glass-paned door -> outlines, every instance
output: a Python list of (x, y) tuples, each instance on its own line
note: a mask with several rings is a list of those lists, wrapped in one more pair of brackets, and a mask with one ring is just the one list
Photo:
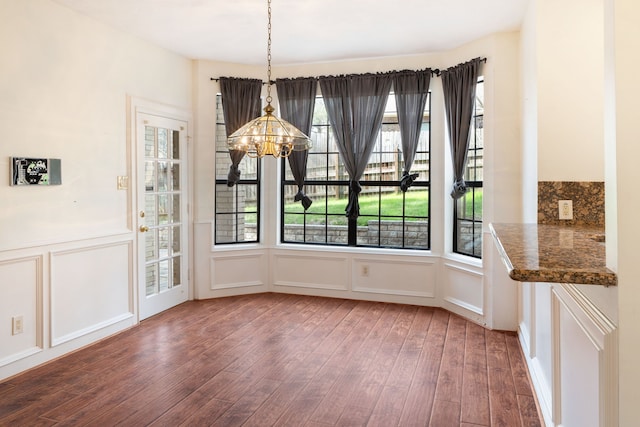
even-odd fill
[(138, 265), (140, 320), (188, 300), (187, 282), (187, 250), (186, 169), (186, 123), (155, 116), (140, 115), (138, 122), (138, 235)]

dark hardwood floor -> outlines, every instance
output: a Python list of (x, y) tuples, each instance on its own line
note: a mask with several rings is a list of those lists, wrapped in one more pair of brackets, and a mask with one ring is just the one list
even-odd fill
[(0, 383), (0, 426), (111, 426), (207, 426), (439, 426), (541, 426), (541, 422), (516, 334), (486, 330), (442, 309), (381, 303), (279, 294), (259, 294), (185, 303), (146, 320), (136, 327), (57, 360)]

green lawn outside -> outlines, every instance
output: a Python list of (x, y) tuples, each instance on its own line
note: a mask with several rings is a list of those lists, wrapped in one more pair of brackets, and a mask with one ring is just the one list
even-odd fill
[[(381, 215), (389, 217), (402, 217), (403, 193), (389, 193), (382, 196), (380, 200), (377, 195), (367, 195), (359, 197), (360, 215), (358, 219), (358, 225), (363, 226), (374, 216), (378, 217), (378, 208), (381, 203)], [(328, 216), (328, 225), (347, 225), (347, 219), (344, 212), (348, 202), (348, 198), (315, 199), (307, 212), (307, 224), (325, 224), (325, 212)], [(428, 191), (410, 191), (405, 194), (405, 216), (407, 221), (417, 221), (424, 220), (428, 213)], [(285, 204), (285, 224), (302, 224), (304, 219), (302, 214), (304, 210), (300, 202)], [(476, 217), (482, 217), (482, 209), (483, 193), (482, 189), (475, 189), (475, 209)], [(471, 191), (465, 197), (465, 218), (472, 218), (472, 208)], [(256, 215), (249, 212), (246, 216), (247, 223), (255, 223)], [(256, 209), (248, 207), (247, 211)]]
[[(403, 193), (389, 193), (384, 195), (379, 199), (377, 195), (367, 195), (359, 197), (360, 215), (357, 225), (366, 225), (372, 216), (378, 216), (379, 208), (381, 215), (391, 217), (401, 217), (403, 213)], [(324, 224), (324, 216), (326, 212), (329, 216), (328, 220), (330, 225), (346, 225), (345, 209), (348, 203), (348, 198), (316, 199), (307, 211), (307, 224)], [(407, 218), (407, 220), (424, 220), (428, 213), (428, 191), (411, 191), (406, 193), (405, 212), (405, 217), (423, 217), (421, 218)], [(285, 205), (286, 224), (302, 224), (304, 217), (300, 214), (304, 212), (302, 205), (298, 202)]]
[[(474, 219), (474, 213), (473, 211), (475, 206), (475, 219), (482, 218), (483, 188), (476, 188), (474, 193), (472, 188), (466, 193), (464, 197), (457, 202), (465, 204), (463, 205), (464, 211), (464, 218), (469, 219)], [(473, 198), (475, 195), (475, 204)]]

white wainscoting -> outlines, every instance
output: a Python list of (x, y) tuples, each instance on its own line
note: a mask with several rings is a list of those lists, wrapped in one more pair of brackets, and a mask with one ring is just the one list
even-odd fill
[[(43, 318), (42, 307), (43, 283), (42, 279), (43, 269), (43, 259), (41, 255), (35, 255), (10, 259), (0, 260), (0, 367), (43, 350)], [(22, 316), (23, 326), (23, 332), (14, 336), (13, 331), (12, 318)]]
[(437, 306), (437, 280), (439, 265), (439, 258), (427, 255), (413, 256), (367, 253), (351, 251), (322, 250), (300, 249), (286, 249), (280, 248), (272, 250), (270, 266), (271, 274), (271, 290), (276, 292), (295, 293), (323, 296), (433, 306)]
[(483, 269), (484, 279), (484, 315), (487, 327), (500, 330), (516, 330), (519, 322), (518, 315), (518, 296), (519, 282), (513, 281), (509, 276), (507, 271), (504, 267), (503, 260), (494, 243), (491, 233), (483, 233), (483, 257), (481, 264), (486, 267)]
[[(272, 247), (257, 245), (212, 245), (213, 226), (210, 221), (195, 221), (194, 226), (195, 299), (203, 299), (258, 292), (277, 292), (442, 307), (480, 324), (486, 324), (486, 279), (481, 262), (477, 260), (445, 258), (440, 254), (433, 254), (427, 251), (375, 250), (304, 245), (279, 245)], [(507, 303), (507, 308), (516, 311), (516, 293), (514, 284), (513, 299)], [(514, 321), (508, 328), (516, 331), (515, 314)], [(501, 306), (493, 309), (506, 309)]]
[(533, 303), (534, 299), (532, 295), (533, 289), (531, 284), (526, 282), (517, 282), (518, 296), (518, 318), (519, 332), (521, 343), (525, 356), (531, 357), (533, 350), (530, 338), (531, 337), (533, 328), (532, 323)]
[(532, 283), (532, 298), (531, 302), (532, 306), (532, 334), (529, 339), (532, 349), (532, 378), (534, 385), (538, 391), (540, 405), (544, 414), (547, 410), (549, 415), (552, 413), (553, 401), (553, 338), (552, 334), (553, 328), (553, 324), (551, 320), (551, 284), (547, 283)]
[(50, 252), (51, 278), (50, 292), (51, 334), (51, 345), (56, 346), (131, 317), (134, 315), (133, 286), (133, 242), (126, 241)]
[(280, 287), (314, 289), (338, 291), (347, 291), (349, 287), (349, 276), (350, 272), (348, 258), (324, 253), (312, 253), (304, 252), (300, 254), (275, 252), (271, 258), (271, 266), (272, 282), (274, 287)]
[(453, 312), (480, 324), (484, 324), (484, 285), (483, 274), (481, 268), (475, 268), (450, 261), (445, 259), (442, 268), (442, 279), (439, 283), (442, 301), (442, 307)]
[(554, 367), (558, 370), (554, 374), (554, 419), (558, 425), (569, 426), (577, 425), (586, 427), (591, 426), (605, 427), (618, 425), (617, 410), (617, 330), (614, 324), (573, 285), (554, 285), (552, 296), (554, 335)]
[(416, 261), (393, 259), (376, 259), (357, 257), (353, 259), (352, 277), (353, 291), (363, 293), (371, 293), (412, 297), (418, 297), (426, 299), (435, 299), (436, 291), (437, 263), (431, 259)]
[(263, 251), (249, 250), (251, 251), (241, 251), (227, 252), (210, 257), (210, 290), (232, 290), (242, 288), (262, 288), (253, 290), (253, 292), (258, 292), (261, 290), (266, 290), (267, 266), (267, 257)]
[(564, 284), (533, 283), (522, 287), (520, 305), (531, 307), (529, 320), (521, 316), (520, 338), (530, 370), (532, 379), (546, 424), (552, 426), (608, 427), (618, 425), (617, 385), (617, 328), (607, 316), (574, 285)]
[[(103, 237), (44, 245), (0, 252), (0, 380), (54, 359), (132, 326), (137, 323), (136, 312), (136, 291), (134, 287), (135, 264), (133, 234), (128, 232)], [(11, 320), (15, 316), (23, 316), (24, 333), (12, 335)]]

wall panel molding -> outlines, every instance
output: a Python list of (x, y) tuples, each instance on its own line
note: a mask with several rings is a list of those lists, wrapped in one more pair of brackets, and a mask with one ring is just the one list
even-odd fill
[(217, 254), (210, 258), (210, 290), (219, 290), (243, 288), (263, 287), (266, 286), (266, 255), (261, 252), (229, 252), (222, 254)]
[[(351, 275), (353, 292), (372, 293), (388, 295), (396, 295), (432, 299), (436, 298), (436, 287), (437, 263), (432, 260), (411, 261), (394, 259), (377, 259), (361, 257), (354, 257), (352, 261)], [(398, 281), (398, 277), (402, 277), (403, 281)]]
[(4, 366), (42, 351), (44, 347), (43, 322), (43, 283), (44, 259), (42, 255), (32, 255), (0, 260), (0, 314), (0, 320), (5, 325), (12, 325), (12, 316), (23, 316), (23, 333), (14, 335), (9, 328), (7, 336), (3, 334), (0, 340), (0, 366)]
[(122, 314), (91, 325), (85, 328), (74, 331), (66, 335), (57, 337), (52, 337), (51, 343), (51, 347), (56, 347), (68, 342), (116, 324), (122, 321), (133, 317), (133, 313), (124, 313)]
[(463, 265), (455, 264), (451, 262), (444, 262), (442, 268), (442, 277), (440, 289), (443, 309), (445, 308), (479, 323), (484, 325), (484, 274), (480, 271)]
[(520, 305), (530, 308), (530, 331), (525, 322), (521, 322), (519, 330), (520, 342), (525, 354), (531, 378), (545, 422), (548, 426), (571, 426), (575, 425), (605, 427), (618, 425), (618, 333), (616, 325), (574, 284), (530, 283), (522, 286)]
[[(50, 338), (52, 348), (59, 345), (134, 317), (134, 277), (133, 272), (134, 260), (133, 241), (129, 240), (81, 246), (75, 245), (70, 248), (51, 251), (49, 256), (50, 268)], [(81, 306), (76, 303), (83, 300)]]
[(277, 287), (299, 288), (304, 289), (315, 289), (344, 292), (349, 290), (349, 258), (341, 256), (316, 256), (309, 254), (297, 254), (289, 252), (272, 254), (270, 264), (271, 268), (272, 286)]
[[(562, 352), (575, 351), (574, 345), (570, 345), (563, 340), (563, 319), (569, 319), (577, 325), (571, 331), (581, 331), (585, 342), (589, 343), (587, 347), (581, 348), (580, 354), (586, 361), (588, 357), (587, 351), (591, 352), (592, 365), (581, 371), (586, 372), (596, 372), (594, 382), (598, 386), (591, 392), (596, 392), (598, 420), (597, 426), (604, 427), (618, 424), (618, 356), (617, 352), (618, 340), (617, 327), (573, 284), (558, 284), (553, 286), (552, 293), (553, 350), (554, 366), (554, 385), (553, 418), (556, 423), (562, 424), (566, 423), (564, 413), (571, 413), (572, 408), (575, 412), (580, 412), (581, 408), (574, 408), (569, 407), (570, 400), (561, 398), (567, 393), (562, 388), (571, 386), (570, 382), (563, 381), (563, 370), (577, 362), (574, 358), (568, 364)], [(576, 402), (575, 405), (584, 407), (585, 402)]]

